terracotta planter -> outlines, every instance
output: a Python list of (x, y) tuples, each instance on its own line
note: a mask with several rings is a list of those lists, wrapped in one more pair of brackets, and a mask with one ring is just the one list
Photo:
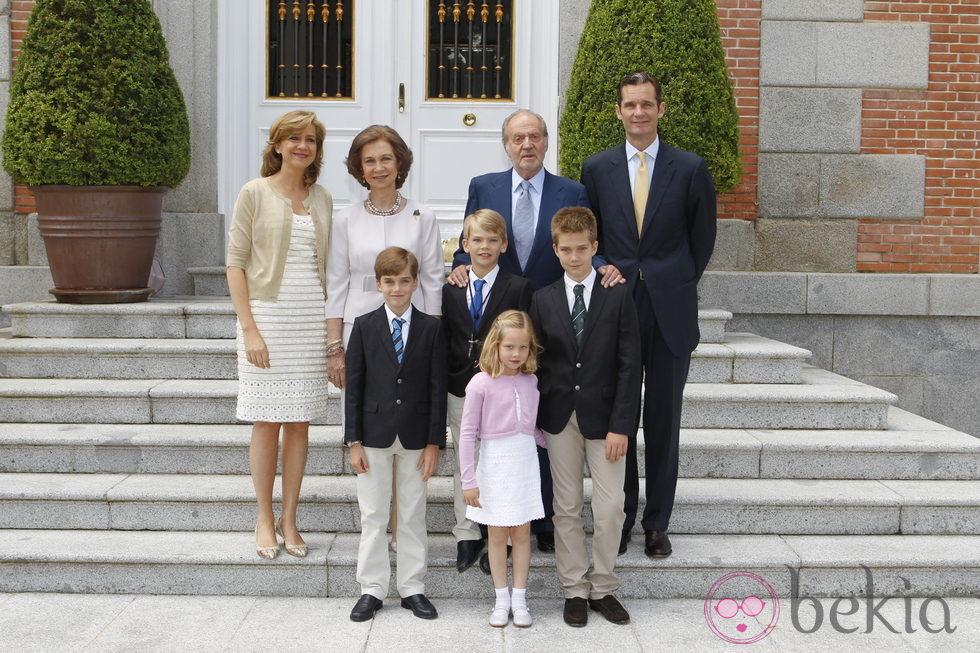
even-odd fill
[(60, 303), (116, 303), (145, 301), (151, 292), (147, 285), (160, 227), (162, 200), (166, 187), (38, 185), (29, 187), (35, 196), (40, 230), (43, 237), (55, 288), (50, 291)]

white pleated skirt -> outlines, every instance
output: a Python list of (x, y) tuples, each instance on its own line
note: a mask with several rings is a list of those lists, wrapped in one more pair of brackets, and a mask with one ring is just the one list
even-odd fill
[(239, 420), (283, 423), (288, 422), (307, 422), (326, 414), (328, 401), (327, 365), (325, 352), (326, 334), (324, 311), (324, 295), (319, 279), (317, 268), (314, 225), (310, 216), (294, 216), (290, 243), (282, 281), (277, 301), (249, 300), (253, 316), (269, 351), (271, 368), (262, 369), (247, 362), (241, 326), (237, 324), (237, 341), (239, 388), (236, 416)]
[(517, 526), (545, 516), (540, 491), (540, 475), (536, 445), (533, 435), (519, 434), (511, 436), (479, 441), (479, 461), (477, 465), (476, 478), (480, 493), (479, 500), (482, 507), (466, 506), (466, 517), (472, 521), (490, 526), (506, 527)]

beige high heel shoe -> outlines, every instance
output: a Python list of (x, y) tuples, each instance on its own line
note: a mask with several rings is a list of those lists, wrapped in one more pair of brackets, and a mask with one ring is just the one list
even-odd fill
[(276, 523), (276, 531), (283, 539), (286, 552), (292, 556), (302, 558), (306, 556), (308, 552), (308, 545), (304, 543), (300, 545), (293, 545), (289, 544), (284, 535), (281, 526), (282, 517), (280, 516)]
[(278, 540), (275, 546), (259, 546), (257, 542), (258, 538), (258, 525), (257, 523), (255, 528), (256, 546), (256, 552), (259, 557), (270, 560), (275, 559), (278, 555), (280, 551)]

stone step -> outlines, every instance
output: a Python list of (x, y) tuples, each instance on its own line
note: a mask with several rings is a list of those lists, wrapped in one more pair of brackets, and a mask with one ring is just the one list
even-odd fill
[[(917, 481), (742, 479), (711, 479), (679, 478), (670, 531), (677, 533), (799, 534), (980, 534), (980, 483), (973, 481)], [(0, 528), (155, 530), (248, 531), (254, 523), (254, 492), (249, 475), (79, 474), (20, 474), (0, 474)], [(305, 530), (333, 532), (358, 532), (359, 526), (355, 475), (308, 475), (304, 480), (300, 521)], [(454, 524), (451, 478), (435, 477), (428, 482), (428, 532), (450, 533)], [(586, 481), (586, 501), (591, 497), (591, 481)], [(586, 526), (591, 529), (591, 517), (586, 510)]]
[[(980, 479), (980, 440), (891, 406), (886, 431), (682, 429), (679, 468), (680, 477), (735, 478), (908, 479)], [(250, 438), (249, 425), (125, 424), (44, 424), (0, 423), (0, 473), (39, 472), (181, 474), (248, 474), (247, 449)], [(307, 474), (345, 473), (340, 426), (311, 426)], [(440, 459), (439, 475), (447, 475), (455, 468), (451, 443)], [(642, 429), (638, 437), (640, 474), (644, 474)]]
[[(0, 422), (118, 423), (122, 424), (145, 423), (194, 424), (235, 423), (234, 415), (237, 390), (237, 380), (176, 380), (154, 379), (147, 380), (45, 379), (0, 379)], [(326, 418), (329, 423), (339, 423), (339, 403), (335, 400), (330, 403), (330, 412)]]
[(0, 327), (5, 327), (11, 325), (11, 316), (7, 309), (10, 305), (26, 302), (46, 302), (52, 298), (48, 291), (54, 287), (49, 268), (45, 265), (6, 265), (0, 267)]
[[(160, 338), (0, 338), (0, 377), (29, 378), (156, 379), (237, 379), (236, 342), (230, 339)], [(751, 334), (729, 333), (723, 343), (701, 343), (693, 353), (689, 382), (724, 383), (799, 383), (801, 364), (810, 355), (810, 351)]]
[(810, 351), (750, 333), (723, 333), (720, 342), (701, 342), (692, 354), (688, 383), (743, 383), (766, 384), (800, 384), (803, 362), (812, 355)]
[(235, 320), (233, 308), (228, 297), (174, 297), (153, 298), (147, 302), (124, 304), (79, 305), (50, 302), (25, 302), (3, 306), (3, 312), (10, 316), (14, 337), (50, 338), (235, 338)]
[(195, 295), (202, 296), (228, 296), (229, 292), (227, 284), (226, 267), (222, 266), (203, 266), (199, 267), (190, 267), (186, 270), (193, 278), (194, 291)]
[(698, 313), (698, 319), (701, 343), (718, 343), (723, 341), (727, 322), (731, 320), (733, 316), (731, 312), (718, 309), (707, 309), (701, 308)]
[[(112, 380), (0, 378), (0, 422), (224, 424), (234, 423), (237, 380)], [(798, 385), (762, 384), (690, 383), (685, 387), (682, 426), (689, 428), (710, 428), (881, 429), (886, 426), (888, 405), (896, 401), (894, 394), (815, 368), (805, 367)], [(328, 413), (319, 423), (338, 424), (340, 415), (339, 396), (333, 396)]]
[[(358, 535), (306, 532), (311, 554), (301, 560), (284, 554), (269, 562), (255, 556), (253, 535), (247, 533), (199, 532), (0, 530), (0, 592), (59, 592), (280, 596), (359, 596), (355, 575)], [(736, 569), (762, 576), (778, 597), (790, 597), (795, 576), (799, 595), (821, 597), (872, 596), (980, 596), (980, 536), (882, 535), (878, 536), (675, 535), (672, 539), (674, 553), (667, 559), (649, 560), (636, 543), (617, 562), (617, 572), (622, 584), (616, 595), (622, 598), (703, 598), (715, 582)], [(488, 578), (474, 568), (460, 575), (455, 568), (455, 545), (450, 535), (432, 535), (429, 540), (426, 594), (433, 598), (470, 598), (487, 596)], [(562, 596), (554, 567), (554, 555), (532, 552), (529, 590), (538, 598)]]
[(172, 339), (124, 338), (77, 339), (69, 338), (0, 338), (0, 377), (94, 379), (237, 379), (237, 360), (234, 340), (178, 338)]
[[(14, 337), (51, 338), (222, 338), (235, 339), (235, 313), (228, 297), (212, 296), (187, 297), (169, 296), (135, 304), (95, 305), (75, 305), (44, 301), (13, 303), (3, 306), (3, 311), (11, 320)], [(731, 312), (715, 309), (702, 309), (698, 312), (702, 343), (717, 343), (723, 340), (726, 324), (732, 317)]]
[(894, 394), (814, 367), (803, 366), (800, 384), (734, 384), (690, 383), (685, 387), (681, 426), (691, 428), (812, 429), (882, 429), (886, 427), (888, 406), (898, 400)]

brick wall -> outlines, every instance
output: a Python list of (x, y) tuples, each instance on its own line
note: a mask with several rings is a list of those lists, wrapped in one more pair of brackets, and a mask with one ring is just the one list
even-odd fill
[(761, 0), (717, 0), (717, 10), (726, 57), (739, 115), (743, 175), (740, 185), (730, 192), (721, 194), (718, 199), (718, 218), (753, 220), (757, 217), (757, 177), (759, 138), (759, 97)]
[(938, 0), (930, 2), (866, 2), (864, 19), (868, 21), (904, 21), (929, 23), (931, 32), (928, 89), (920, 91), (864, 90), (862, 101), (862, 152), (872, 154), (918, 154), (926, 157), (925, 211), (923, 220), (862, 219), (858, 225), (857, 267), (858, 271), (977, 273), (980, 260), (980, 161), (977, 157), (980, 117), (980, 4), (975, 0)]

